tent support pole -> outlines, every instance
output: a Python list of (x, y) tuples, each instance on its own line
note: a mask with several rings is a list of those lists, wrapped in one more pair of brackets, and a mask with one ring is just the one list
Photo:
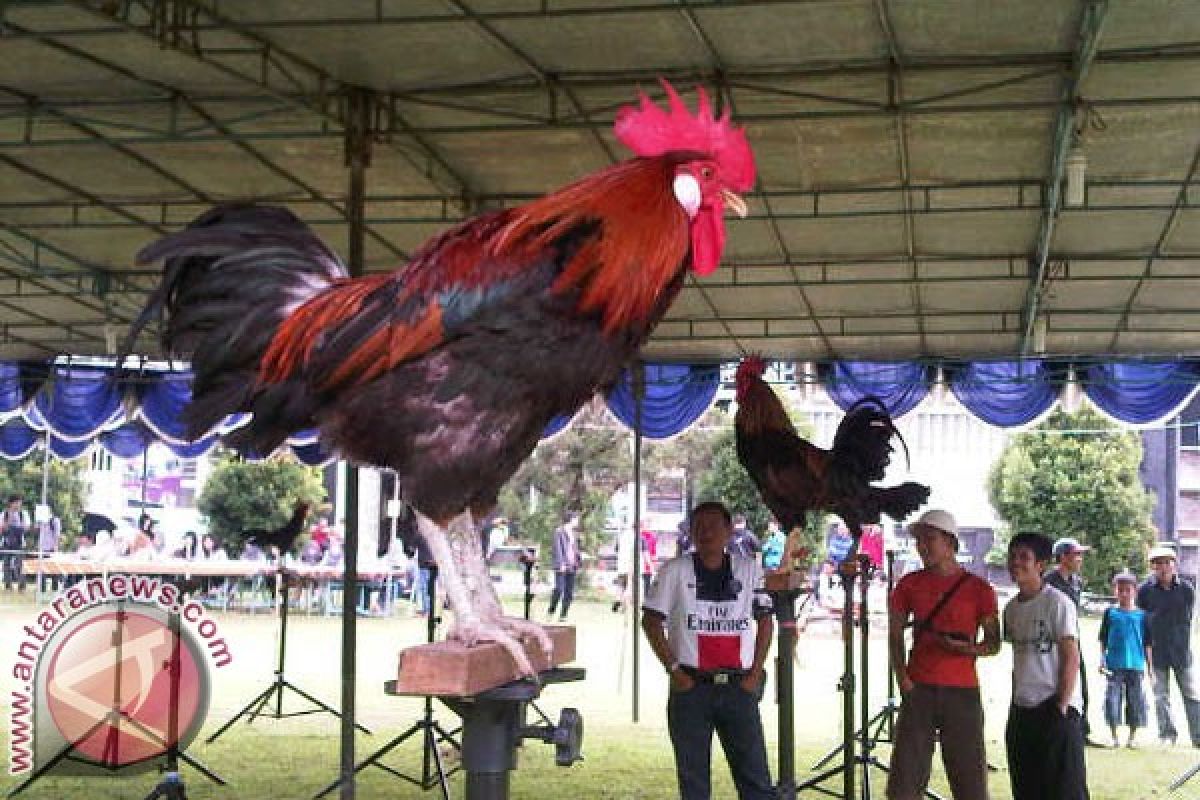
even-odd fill
[(636, 724), (639, 720), (640, 676), (639, 650), (641, 633), (641, 627), (638, 623), (642, 601), (641, 591), (642, 583), (641, 578), (642, 568), (641, 563), (642, 449), (643, 403), (645, 392), (645, 377), (644, 364), (639, 360), (633, 365), (634, 413), (633, 468), (634, 475), (633, 508), (632, 566), (629, 578), (632, 590), (632, 613), (634, 621), (632, 627), (632, 721)]
[[(359, 474), (356, 465), (347, 464), (345, 490), (345, 522), (342, 621), (342, 665), (340, 774), (341, 778), (340, 797), (344, 800), (352, 800), (355, 796), (355, 767), (354, 744), (356, 713), (356, 668), (357, 570), (359, 535)], [(347, 125), (344, 146), (346, 165), (349, 169), (349, 188), (345, 212), (349, 226), (348, 245), (348, 265), (351, 276), (361, 276), (364, 270), (365, 207), (365, 172), (370, 160), (370, 131), (374, 96), (369, 90), (356, 88), (348, 94)]]

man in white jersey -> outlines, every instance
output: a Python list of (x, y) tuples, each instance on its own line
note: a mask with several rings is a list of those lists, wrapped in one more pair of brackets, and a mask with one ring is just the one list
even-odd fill
[(1003, 611), (1004, 640), (1013, 644), (1013, 676), (1012, 699), (1006, 731), (1006, 742), (1013, 797), (1022, 800), (1088, 800), (1082, 719), (1082, 696), (1079, 685), (1079, 651), (1077, 614), (1071, 598), (1042, 580), (1053, 549), (1049, 538), (1037, 533), (1022, 533), (1013, 537), (1008, 546), (1008, 569), (1019, 590)]
[(670, 676), (668, 727), (674, 751), (681, 800), (708, 800), (711, 796), (711, 747), (714, 730), (720, 738), (740, 800), (773, 800), (776, 796), (769, 774), (759, 703), (765, 679), (764, 665), (774, 631), (769, 598), (753, 590), (762, 586), (762, 571), (757, 559), (725, 552), (733, 529), (730, 513), (721, 503), (701, 503), (692, 512), (689, 525), (695, 552), (681, 555), (662, 566), (652, 582), (643, 607), (642, 626), (651, 647)]

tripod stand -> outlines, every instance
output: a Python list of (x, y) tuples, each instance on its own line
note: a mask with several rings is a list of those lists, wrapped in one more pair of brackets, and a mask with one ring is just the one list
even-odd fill
[(178, 767), (178, 760), (182, 756), (187, 762), (220, 785), (224, 785), (225, 781), (179, 751), (178, 741), (179, 731), (178, 708), (180, 691), (181, 669), (180, 653), (181, 643), (180, 617), (177, 612), (168, 617), (169, 627), (173, 635), (172, 653), (168, 665), (170, 680), (168, 718), (168, 744), (164, 776), (144, 800), (187, 800), (186, 788)]
[[(857, 767), (861, 767), (862, 787), (861, 800), (868, 800), (872, 797), (871, 782), (871, 767), (886, 773), (890, 770), (873, 752), (877, 742), (890, 740), (892, 712), (884, 710), (872, 717), (869, 702), (869, 616), (868, 593), (872, 567), (869, 556), (859, 554), (856, 559), (846, 558), (840, 566), (845, 593), (842, 621), (844, 653), (844, 671), (839, 687), (843, 693), (843, 743), (820, 762), (827, 763), (839, 750), (842, 755), (842, 764), (827, 769), (798, 786), (800, 790), (809, 788), (846, 800), (854, 800)], [(856, 690), (853, 659), (854, 587), (856, 578), (860, 580), (859, 651), (862, 682), (859, 707), (860, 723), (858, 730), (854, 728), (854, 694)], [(840, 794), (822, 785), (842, 773), (842, 790)], [(884, 740), (880, 734), (886, 723), (890, 739)], [(889, 671), (889, 705), (893, 705), (891, 680)], [(938, 795), (927, 790), (924, 796), (940, 800)]]
[[(108, 772), (115, 772), (146, 760), (121, 762), (120, 751), (121, 728), (134, 731), (142, 738), (165, 747), (168, 776), (160, 785), (171, 782), (173, 794), (162, 795), (155, 789), (147, 800), (162, 796), (172, 800), (186, 800), (183, 783), (179, 773), (178, 762), (183, 761), (219, 785), (225, 785), (225, 781), (178, 747), (178, 714), (181, 635), (179, 615), (175, 612), (168, 617), (169, 628), (174, 636), (171, 658), (168, 663), (170, 682), (167, 734), (166, 738), (123, 709), (123, 699), (121, 695), (126, 614), (123, 601), (118, 600), (113, 637), (113, 698), (107, 712), (10, 792), (7, 797), (14, 797), (64, 761), (75, 761), (101, 767)], [(75, 755), (76, 749), (106, 728), (100, 763)]]
[(1173, 792), (1179, 789), (1191, 780), (1196, 774), (1200, 773), (1200, 764), (1197, 764), (1183, 773), (1170, 784), (1168, 791)]
[[(888, 656), (887, 685), (887, 698), (885, 704), (855, 732), (855, 737), (860, 739), (865, 737), (872, 749), (880, 743), (894, 743), (895, 720), (898, 715), (900, 706), (895, 694), (896, 690), (894, 673), (891, 662), (891, 654), (889, 649)], [(886, 567), (887, 597), (890, 597), (894, 584), (894, 571), (895, 551), (889, 549), (886, 553)], [(813, 771), (820, 770), (844, 748), (845, 744), (840, 744), (829, 751), (812, 767)], [(928, 796), (936, 797), (932, 792)]]
[(777, 795), (780, 800), (794, 800), (796, 793), (794, 757), (794, 655), (797, 635), (796, 622), (796, 597), (810, 590), (789, 586), (782, 588), (772, 588), (771, 577), (767, 578), (767, 588), (762, 590), (770, 596), (779, 631), (776, 656), (777, 674), (776, 683), (778, 714), (778, 774)]
[[(285, 667), (288, 608), (288, 574), (283, 565), (281, 556), (276, 572), (276, 596), (280, 620), (277, 667), (273, 682), (207, 739), (211, 744), (240, 719), (248, 716), (248, 724), (260, 716), (269, 716), (275, 719), (325, 712), (340, 719), (342, 715), (338, 711), (299, 688), (286, 679), (284, 671)], [(286, 713), (282, 712), (285, 689), (291, 691), (313, 704), (316, 708)], [(356, 722), (355, 727), (365, 733), (371, 734), (367, 728)], [(273, 698), (275, 711), (265, 711)]]
[[(447, 732), (433, 716), (432, 696), (425, 695), (422, 715), (405, 731), (354, 767), (354, 775), (369, 766), (373, 765), (426, 791), (436, 786), (440, 787), (443, 800), (449, 800), (448, 778), (462, 768), (458, 765), (447, 769), (437, 745), (445, 741), (458, 751), (463, 748), (454, 737), (461, 731), (461, 727)], [(420, 732), (423, 745), (421, 773), (415, 777), (403, 773), (383, 763), (381, 759), (397, 747)], [(436, 593), (437, 567), (430, 565), (429, 569), (428, 594), (428, 611), (426, 624), (427, 642), (433, 643), (440, 618), (436, 612), (438, 607)], [(339, 778), (313, 797), (321, 798), (343, 784), (344, 778)]]

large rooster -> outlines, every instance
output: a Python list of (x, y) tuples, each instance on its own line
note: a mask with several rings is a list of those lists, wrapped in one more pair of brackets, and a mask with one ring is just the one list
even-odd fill
[(754, 162), (744, 135), (725, 115), (716, 118), (702, 89), (694, 116), (666, 83), (666, 111), (644, 96), (616, 116), (615, 135), (637, 155), (526, 205), (475, 217), (428, 241), (397, 271), (350, 280), (336, 256), (301, 222), (281, 207), (231, 206), (214, 208), (182, 231), (146, 247), (141, 262), (165, 261), (164, 277), (133, 330), (165, 311), (162, 339), (168, 353), (191, 357), (195, 378), (187, 419), (192, 436), (203, 434), (230, 412), (253, 411), (253, 421), (230, 436), (232, 444), (270, 453), (292, 431), (318, 424), (324, 441), (348, 459), (394, 469), (437, 563), (456, 620), (447, 635), (470, 646), (481, 640), (497, 641), (509, 651), (522, 674), (533, 672), (518, 639), (532, 636), (548, 651), (550, 639), (539, 626), (504, 616), (487, 573), (474, 523), (491, 511), (499, 490), (534, 447), (552, 417), (573, 411), (619, 376), (675, 298), (689, 268), (702, 275), (716, 269), (725, 244), (724, 209), (746, 214), (740, 193), (754, 186)]
[(832, 450), (824, 450), (799, 437), (780, 399), (761, 377), (766, 366), (762, 358), (747, 357), (738, 367), (735, 384), (738, 407), (735, 417), (736, 447), (738, 458), (758, 488), (764, 502), (786, 532), (803, 525), (809, 511), (827, 511), (839, 515), (858, 542), (864, 524), (879, 523), (881, 513), (900, 521), (927, 501), (930, 489), (913, 481), (887, 488), (870, 485), (884, 478), (892, 450), (891, 439), (898, 434), (888, 412), (876, 398), (867, 398), (849, 409), (836, 431)]

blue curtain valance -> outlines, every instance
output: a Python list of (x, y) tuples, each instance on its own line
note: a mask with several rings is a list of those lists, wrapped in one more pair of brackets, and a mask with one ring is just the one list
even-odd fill
[(1090, 365), (1080, 377), (1084, 392), (1101, 411), (1119, 420), (1133, 424), (1145, 424), (1175, 415), (1195, 394), (1200, 376), (1200, 364), (1188, 361), (1166, 362), (1120, 362)]
[(830, 364), (819, 371), (827, 392), (832, 400), (844, 411), (849, 409), (858, 401), (868, 396), (873, 396), (881, 400), (894, 418), (900, 417), (914, 409), (930, 391), (932, 368), (920, 362), (895, 362), (843, 361)]
[(36, 395), (33, 410), (37, 414), (29, 420), (37, 427), (48, 426), (56, 436), (66, 441), (88, 441), (101, 431), (110, 430), (120, 426), (124, 419), (121, 392), (109, 369), (57, 367), (52, 373), (46, 387)]
[[(645, 364), (645, 394), (641, 415), (643, 436), (654, 439), (666, 438), (684, 431), (711, 407), (719, 385), (719, 368), (715, 366), (695, 366), (672, 364)], [(633, 428), (637, 419), (633, 367), (624, 370), (616, 384), (606, 397), (607, 405), (614, 416), (628, 427)]]
[[(116, 456), (138, 455), (150, 441), (161, 441), (180, 457), (194, 457), (208, 451), (223, 435), (248, 421), (248, 414), (229, 415), (211, 434), (196, 442), (187, 442), (180, 414), (190, 398), (190, 372), (142, 373), (124, 391), (105, 368), (0, 362), (0, 458), (22, 458), (42, 442), (48, 429), (52, 453), (64, 458), (79, 457), (94, 441)], [(1065, 363), (1037, 360), (944, 363), (945, 377), (951, 391), (969, 411), (987, 423), (1003, 427), (1027, 426), (1051, 409), (1060, 396), (1068, 368)], [(1200, 384), (1200, 361), (1126, 361), (1076, 366), (1085, 393), (1100, 410), (1123, 422), (1142, 425), (1173, 415), (1190, 400)], [(646, 364), (642, 432), (651, 439), (676, 435), (694, 423), (713, 404), (720, 382), (719, 367), (676, 364)], [(862, 362), (822, 364), (818, 374), (834, 402), (844, 410), (866, 395), (878, 396), (897, 418), (912, 410), (930, 391), (935, 367), (925, 362)], [(624, 425), (632, 427), (636, 418), (631, 370), (625, 370), (606, 398), (609, 409)], [(324, 463), (334, 456), (319, 443), (317, 430), (296, 432), (287, 443), (305, 463)], [(571, 422), (569, 415), (550, 421), (542, 438), (557, 434)]]
[(1013, 427), (1029, 425), (1051, 410), (1059, 398), (1066, 375), (1066, 369), (1040, 360), (969, 363), (946, 371), (947, 380), (951, 390), (965, 408), (981, 420), (998, 427)]
[(15, 417), (4, 422), (0, 427), (0, 457), (12, 460), (22, 459), (26, 456), (39, 444), (40, 434), (32, 428), (20, 417)]

